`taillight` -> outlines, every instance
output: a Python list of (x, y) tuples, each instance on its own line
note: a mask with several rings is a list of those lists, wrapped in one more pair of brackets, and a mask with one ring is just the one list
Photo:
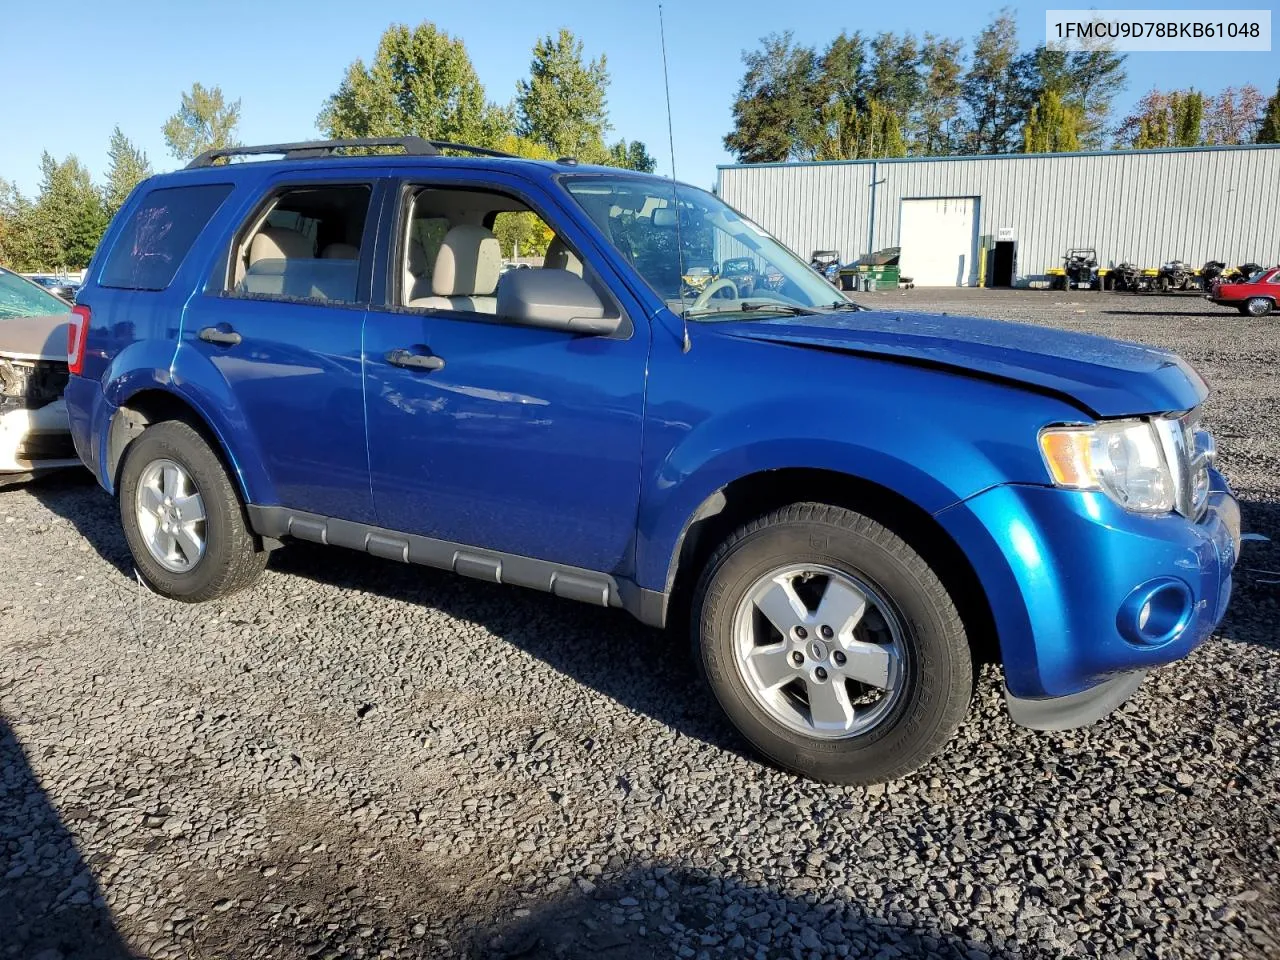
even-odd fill
[(87, 305), (77, 305), (72, 308), (71, 318), (68, 325), (68, 341), (67, 358), (69, 373), (79, 375), (83, 372), (86, 345), (91, 319), (91, 311)]

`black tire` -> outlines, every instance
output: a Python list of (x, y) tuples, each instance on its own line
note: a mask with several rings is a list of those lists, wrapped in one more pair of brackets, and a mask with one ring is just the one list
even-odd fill
[[(163, 596), (183, 602), (199, 602), (226, 596), (250, 585), (264, 570), (268, 558), (251, 532), (241, 499), (221, 460), (199, 432), (185, 422), (174, 420), (150, 425), (128, 448), (119, 474), (118, 497), (123, 528), (138, 571), (149, 586)], [(139, 525), (135, 505), (140, 477), (149, 464), (163, 458), (178, 464), (188, 473), (203, 501), (206, 517), (204, 525), (205, 549), (200, 559), (184, 572), (169, 571), (152, 556)]]
[(1270, 314), (1274, 308), (1274, 303), (1270, 298), (1264, 297), (1252, 297), (1244, 305), (1243, 312), (1252, 317), (1264, 317)]
[[(694, 594), (691, 623), (695, 656), (712, 691), (732, 723), (764, 756), (779, 766), (816, 780), (847, 784), (869, 784), (904, 777), (941, 751), (966, 715), (973, 690), (973, 665), (965, 630), (956, 607), (938, 575), (914, 549), (886, 527), (854, 511), (816, 503), (801, 503), (782, 508), (739, 529), (718, 548), (707, 564)], [(734, 618), (749, 589), (765, 574), (787, 564), (816, 563), (848, 574), (872, 586), (893, 606), (903, 627), (907, 656), (906, 680), (896, 703), (880, 722), (861, 735), (838, 740), (804, 735), (780, 723), (755, 699), (739, 669), (734, 646)]]

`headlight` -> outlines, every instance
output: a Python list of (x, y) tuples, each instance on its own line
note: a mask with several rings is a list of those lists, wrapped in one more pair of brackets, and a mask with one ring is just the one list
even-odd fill
[(1146, 420), (1116, 420), (1089, 426), (1052, 427), (1042, 430), (1039, 438), (1040, 448), (1051, 477), (1057, 486), (1080, 490), (1101, 490), (1126, 510), (1143, 513), (1164, 513), (1173, 510), (1177, 504), (1174, 474), (1167, 460), (1161, 437), (1154, 422)]

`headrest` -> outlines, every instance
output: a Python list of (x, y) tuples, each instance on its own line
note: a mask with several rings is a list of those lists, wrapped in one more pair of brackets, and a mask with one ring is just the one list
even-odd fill
[(300, 232), (286, 228), (265, 226), (260, 229), (251, 242), (249, 257), (250, 265), (260, 259), (310, 258), (314, 256), (314, 250), (311, 241)]
[(549, 269), (559, 269), (566, 270), (581, 277), (583, 273), (583, 265), (579, 259), (558, 236), (554, 236), (548, 245), (544, 258), (543, 267)]
[(359, 248), (353, 245), (344, 243), (333, 243), (326, 246), (321, 253), (321, 259), (359, 260)]
[(501, 254), (499, 242), (493, 233), (483, 227), (472, 225), (460, 225), (451, 228), (442, 241), (432, 273), (432, 293), (437, 296), (491, 296), (496, 289), (501, 269)]
[(653, 227), (670, 228), (676, 226), (677, 214), (677, 210), (672, 207), (662, 207), (653, 209), (652, 218)]

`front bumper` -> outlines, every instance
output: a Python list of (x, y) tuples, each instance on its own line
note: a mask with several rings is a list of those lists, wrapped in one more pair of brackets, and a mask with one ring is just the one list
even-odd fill
[[(937, 517), (971, 560), (993, 611), (1010, 702), (1070, 697), (1099, 709), (1111, 698), (1082, 694), (1111, 680), (1113, 690), (1127, 686), (1117, 679), (1181, 659), (1210, 636), (1224, 616), (1231, 593), (1231, 575), (1240, 551), (1240, 512), (1223, 476), (1212, 470), (1208, 508), (1197, 523), (1173, 514), (1153, 518), (1127, 513), (1103, 494), (1015, 484), (992, 488), (942, 512)], [(1159, 588), (1185, 607), (1160, 634), (1145, 642), (1134, 629), (1140, 615), (1133, 598)], [(1081, 723), (1101, 717), (1083, 709)]]
[(0, 413), (0, 473), (26, 473), (80, 465), (70, 439), (65, 401), (61, 398), (35, 409), (21, 407)]

